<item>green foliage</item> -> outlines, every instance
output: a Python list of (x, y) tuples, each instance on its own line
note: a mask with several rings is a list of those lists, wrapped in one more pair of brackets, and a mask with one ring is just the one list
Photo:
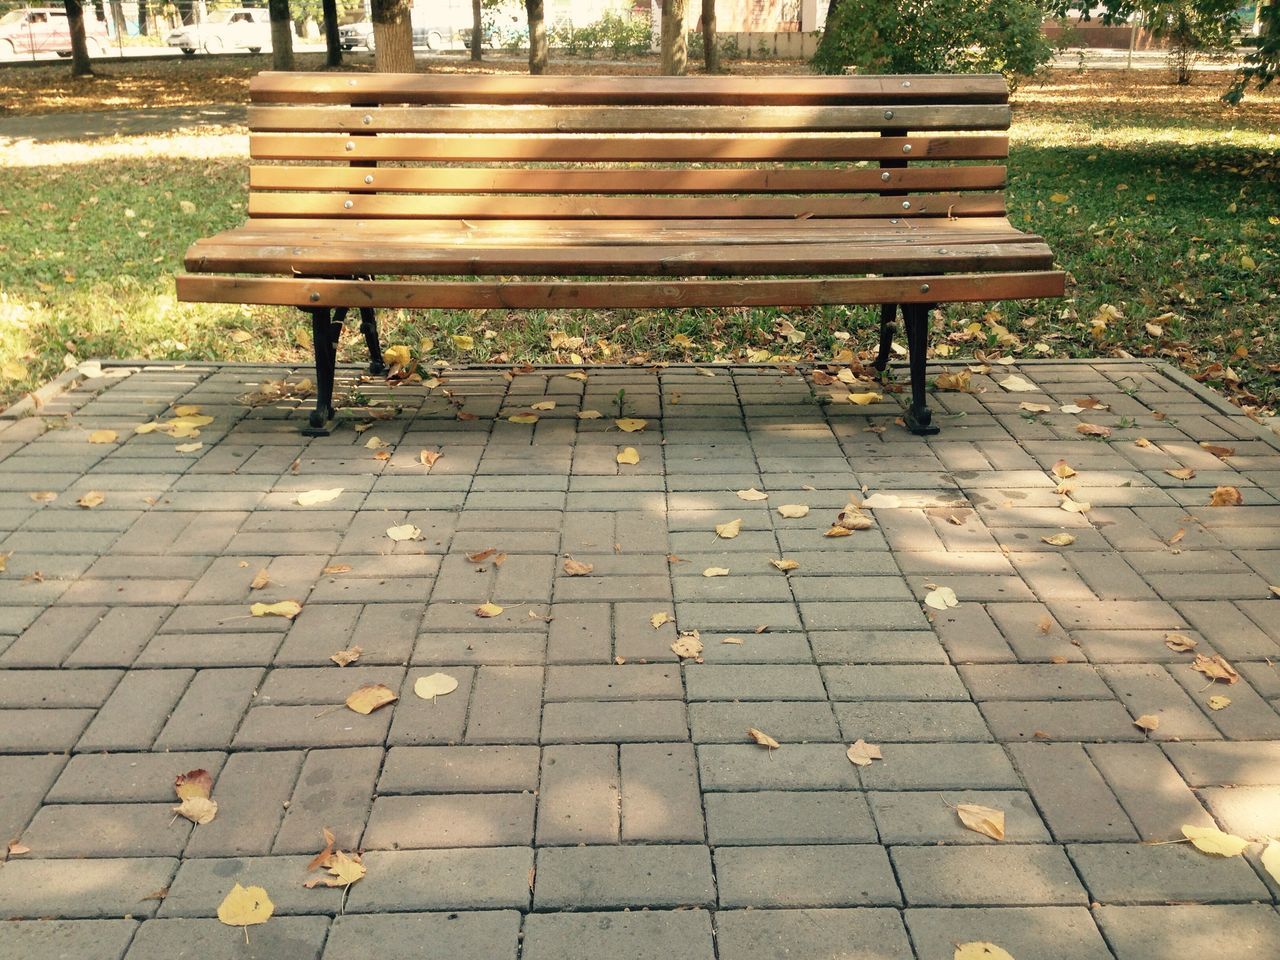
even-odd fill
[(579, 27), (567, 22), (550, 30), (550, 44), (571, 55), (593, 57), (597, 52), (606, 51), (617, 57), (643, 54), (649, 52), (651, 44), (651, 20), (645, 16), (624, 16), (608, 9), (598, 21)]
[(1237, 75), (1232, 85), (1222, 98), (1231, 105), (1238, 105), (1248, 87), (1253, 86), (1260, 91), (1266, 88), (1280, 72), (1280, 2), (1273, 0), (1270, 4), (1262, 8), (1260, 18), (1265, 32), (1254, 41), (1254, 49), (1246, 58), (1244, 67)]
[(1239, 32), (1239, 23), (1236, 12), (1237, 0), (1163, 0), (1143, 6), (1144, 21), (1153, 34), (1168, 44), (1170, 65), (1174, 70), (1178, 84), (1190, 82), (1191, 71), (1199, 59), (1206, 54), (1220, 54), (1230, 51)]
[(1045, 7), (1037, 0), (844, 0), (828, 22), (812, 64), (823, 73), (843, 73), (849, 66), (866, 73), (1000, 72), (1013, 82), (1033, 74), (1051, 58), (1052, 49), (1041, 30)]

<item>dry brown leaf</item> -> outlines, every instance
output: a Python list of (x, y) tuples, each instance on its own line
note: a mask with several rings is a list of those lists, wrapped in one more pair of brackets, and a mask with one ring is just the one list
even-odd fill
[(31, 848), (18, 840), (17, 839), (9, 841), (7, 849), (7, 857), (13, 857), (24, 855), (31, 852)]
[(770, 559), (770, 564), (780, 571), (787, 572), (798, 569), (800, 565), (797, 561), (790, 559)]
[(359, 659), (363, 651), (361, 646), (354, 645), (349, 648), (338, 651), (328, 658), (340, 667), (344, 667)]
[(49, 503), (57, 500), (58, 494), (53, 491), (38, 491), (29, 493), (30, 500), (40, 503)]
[(91, 509), (100, 505), (105, 502), (105, 497), (103, 493), (91, 490), (87, 492), (77, 500), (77, 504), (81, 507), (87, 509)]
[(875, 760), (883, 760), (881, 748), (877, 745), (867, 743), (864, 739), (859, 739), (846, 750), (847, 759), (852, 763), (858, 766), (869, 766)]
[(1079, 423), (1076, 427), (1076, 432), (1088, 436), (1093, 436), (1105, 438), (1112, 436), (1112, 429), (1106, 426), (1088, 423)]
[(389, 688), (382, 684), (365, 684), (355, 690), (347, 697), (345, 702), (346, 706), (355, 712), (366, 715), (397, 700), (398, 696)]
[(969, 829), (998, 841), (1004, 839), (1005, 833), (1005, 815), (1002, 810), (977, 804), (966, 804), (958, 804), (955, 809), (962, 823)]
[(1153, 445), (1151, 441), (1144, 437), (1139, 437), (1134, 440), (1134, 445), (1141, 448), (1151, 448)]
[(744, 641), (740, 638), (734, 637), (726, 637), (721, 640), (721, 644), (742, 645)]
[(1223, 682), (1230, 685), (1238, 682), (1240, 678), (1235, 669), (1220, 655), (1216, 655), (1211, 658), (1201, 654), (1197, 654), (1192, 664), (1192, 669), (1200, 672), (1211, 680)]
[(749, 502), (767, 500), (768, 494), (753, 488), (736, 491), (736, 496), (740, 499)]
[(1205, 450), (1221, 460), (1225, 460), (1235, 455), (1235, 448), (1220, 446), (1205, 442), (1201, 442), (1200, 445)]
[(673, 618), (668, 614), (664, 612), (660, 612), (652, 615), (649, 621), (654, 629), (658, 629), (666, 623), (673, 622)]
[(203, 441), (196, 441), (190, 443), (175, 445), (175, 452), (184, 453), (192, 453), (200, 450), (203, 446)]
[(698, 631), (684, 632), (671, 645), (672, 650), (680, 659), (696, 659), (700, 658), (704, 648)]
[(972, 373), (966, 369), (953, 373), (940, 373), (935, 380), (935, 388), (940, 391), (950, 391), (967, 392), (971, 390), (971, 383)]
[(328, 575), (336, 575), (350, 572), (352, 568), (349, 564), (341, 563), (337, 564), (332, 564), (327, 566), (322, 569), (322, 573)]
[(383, 449), (391, 445), (375, 435), (371, 435), (364, 443), (364, 447), (371, 450)]
[(846, 395), (846, 400), (855, 405), (869, 405), (883, 399), (882, 393), (874, 391), (868, 391), (866, 392), (851, 392)]
[(443, 453), (424, 449), (419, 452), (418, 458), (420, 463), (430, 469), (441, 457)]
[(180, 800), (191, 798), (209, 798), (213, 784), (212, 776), (202, 767), (177, 776), (174, 783), (175, 793)]
[(1186, 481), (1193, 479), (1196, 475), (1196, 469), (1187, 467), (1186, 468), (1170, 469), (1166, 469), (1164, 472), (1173, 478)]
[(1190, 651), (1197, 646), (1198, 641), (1184, 634), (1176, 633), (1170, 633), (1166, 635), (1164, 642), (1168, 648), (1176, 652), (1186, 652)]
[(1077, 398), (1074, 403), (1083, 409), (1100, 410), (1110, 410), (1109, 406), (1103, 402), (1092, 396), (1081, 398)]
[(748, 736), (757, 744), (765, 747), (770, 750), (780, 748), (779, 742), (766, 733), (753, 727), (748, 729)]
[(735, 538), (739, 535), (741, 528), (742, 521), (740, 518), (723, 524), (719, 524), (715, 526), (715, 530), (717, 537), (725, 539), (731, 539)]
[(1207, 703), (1212, 710), (1217, 711), (1224, 709), (1231, 704), (1232, 700), (1228, 697), (1220, 695), (1216, 695), (1208, 698)]
[(198, 825), (203, 825), (209, 823), (215, 818), (218, 808), (217, 802), (207, 797), (185, 797), (179, 805), (172, 808), (174, 813)]
[(1238, 856), (1248, 847), (1249, 841), (1222, 831), (1215, 827), (1201, 827), (1193, 825), (1184, 825), (1180, 828), (1183, 834), (1195, 847), (1203, 852), (1224, 857)]
[(1018, 375), (1011, 374), (1005, 378), (995, 381), (1007, 391), (1016, 392), (1021, 392), (1038, 391), (1040, 388)]
[(237, 882), (221, 903), (217, 909), (217, 917), (223, 924), (244, 927), (263, 923), (273, 915), (274, 905), (263, 888), (258, 886), (243, 887)]
[(1069, 497), (1064, 497), (1059, 507), (1064, 511), (1081, 514), (1087, 513), (1091, 508), (1091, 504), (1087, 502), (1074, 500)]
[(498, 616), (505, 611), (503, 607), (491, 601), (481, 605), (475, 609), (475, 615), (480, 618), (493, 618)]
[(1144, 714), (1137, 717), (1133, 722), (1136, 727), (1145, 731), (1150, 732), (1155, 731), (1159, 725), (1159, 716), (1152, 714)]
[(783, 518), (792, 519), (798, 519), (806, 517), (810, 511), (810, 507), (806, 505), (796, 504), (785, 504), (778, 507), (777, 511)]
[(1041, 541), (1049, 545), (1062, 546), (1068, 546), (1076, 542), (1076, 537), (1068, 533), (1063, 532), (1054, 535), (1041, 537)]
[(507, 418), (509, 422), (517, 424), (532, 424), (538, 422), (540, 418), (537, 414), (530, 412), (513, 414)]
[(263, 568), (257, 572), (250, 584), (250, 590), (257, 590), (262, 589), (270, 583), (270, 576), (267, 569)]
[(824, 534), (824, 537), (832, 538), (845, 537), (851, 536), (852, 532), (849, 528), (840, 525), (836, 525), (827, 530)]
[(1185, 536), (1187, 532), (1185, 528), (1179, 528), (1166, 542), (1170, 545), (1174, 545), (1181, 541)]
[(594, 568), (592, 564), (575, 560), (571, 558), (566, 558), (563, 564), (563, 569), (566, 575), (571, 576), (585, 576), (589, 575), (593, 572)]
[(491, 547), (480, 551), (466, 555), (466, 559), (472, 563), (480, 563), (494, 556), (497, 552), (496, 548)]
[(366, 876), (366, 869), (358, 854), (348, 854), (340, 850), (334, 850), (325, 866), (328, 875), (309, 879), (302, 885), (309, 890), (318, 886), (331, 887), (347, 887)]
[(615, 459), (618, 464), (623, 465), (635, 465), (639, 463), (640, 457), (638, 450), (633, 447), (626, 447), (616, 455)]
[(1052, 408), (1048, 405), (1024, 401), (1019, 404), (1019, 409), (1027, 412), (1036, 413), (1046, 413), (1051, 412)]
[(1243, 497), (1239, 489), (1233, 486), (1217, 486), (1212, 494), (1208, 505), (1214, 507), (1237, 506), (1244, 504)]
[(298, 602), (291, 600), (285, 600), (273, 604), (255, 603), (251, 605), (251, 615), (256, 617), (269, 616), (278, 616), (291, 620), (297, 617), (301, 611), (302, 607)]
[(702, 575), (706, 578), (722, 577), (727, 576), (731, 573), (728, 568), (718, 567), (709, 567), (704, 570)]
[(1052, 472), (1054, 476), (1060, 479), (1067, 479), (1077, 475), (1077, 471), (1069, 465), (1065, 459), (1060, 459), (1052, 465)]

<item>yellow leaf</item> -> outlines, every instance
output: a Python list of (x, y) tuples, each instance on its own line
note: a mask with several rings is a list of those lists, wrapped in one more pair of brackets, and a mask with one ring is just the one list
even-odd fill
[(859, 739), (847, 749), (846, 754), (848, 760), (857, 766), (870, 766), (873, 760), (883, 760), (881, 749), (878, 745), (868, 744), (864, 739)]
[(348, 887), (364, 877), (367, 871), (359, 856), (355, 854), (349, 855), (338, 849), (326, 858), (327, 875), (310, 879), (303, 884), (305, 888), (312, 889), (317, 886), (334, 887)]
[(114, 430), (102, 429), (91, 432), (88, 437), (88, 442), (96, 444), (107, 444), (114, 443), (117, 439), (117, 434)]
[(1111, 427), (1082, 422), (1076, 425), (1076, 432), (1087, 436), (1110, 437), (1112, 433)]
[(270, 577), (267, 569), (263, 568), (257, 572), (250, 584), (250, 590), (256, 590), (264, 588), (270, 581)]
[(461, 351), (471, 351), (474, 347), (474, 338), (468, 335), (452, 335), (451, 339), (457, 349)]
[(703, 576), (707, 578), (720, 577), (728, 576), (731, 571), (727, 568), (719, 567), (708, 567), (703, 571)]
[(236, 883), (217, 909), (218, 920), (227, 925), (244, 927), (263, 923), (273, 915), (274, 905), (263, 888), (258, 886), (244, 887)]
[(398, 696), (389, 688), (382, 684), (366, 684), (359, 687), (348, 696), (345, 701), (346, 706), (353, 711), (363, 715), (367, 715), (380, 708), (397, 700)]
[(633, 465), (638, 463), (640, 459), (638, 451), (633, 447), (627, 447), (616, 455), (616, 462), (620, 464)]
[(936, 587), (925, 595), (925, 604), (932, 608), (941, 610), (956, 607), (959, 602), (954, 590), (948, 587)]
[[(209, 425), (215, 420), (212, 416), (195, 413), (176, 416), (167, 421), (167, 425), (172, 428), (196, 428)], [(198, 407), (185, 407), (179, 409), (193, 409), (198, 411)]]
[(509, 416), (508, 420), (513, 423), (522, 424), (530, 424), (538, 422), (539, 418), (537, 414), (531, 413), (522, 413)]
[(869, 392), (851, 393), (847, 394), (847, 401), (856, 405), (869, 405), (883, 399), (882, 394), (874, 391)]
[(199, 441), (195, 441), (190, 443), (175, 445), (175, 452), (184, 453), (192, 453), (197, 451), (203, 447), (203, 442)]
[(412, 524), (407, 523), (388, 528), (386, 532), (388, 537), (395, 542), (401, 542), (415, 540), (421, 538), (421, 530)]
[(1012, 374), (996, 382), (1007, 391), (1016, 392), (1026, 392), (1039, 390), (1039, 388), (1019, 375)]
[(1145, 731), (1150, 732), (1155, 731), (1159, 725), (1159, 716), (1152, 714), (1144, 714), (1139, 716), (1133, 721), (1135, 726)]
[(726, 539), (734, 539), (739, 535), (742, 522), (740, 518), (729, 522), (715, 526), (715, 531), (718, 537)]
[(1166, 469), (1164, 472), (1173, 478), (1186, 481), (1193, 479), (1196, 475), (1196, 470), (1193, 468), (1178, 468), (1176, 469)]
[(531, 405), (531, 409), (539, 411), (549, 411), (554, 410), (556, 406), (556, 402), (552, 400), (547, 400), (534, 403)]
[(1253, 257), (1247, 254), (1246, 254), (1241, 257), (1241, 266), (1244, 270), (1253, 271), (1257, 269), (1257, 264)]
[(172, 808), (173, 812), (179, 816), (183, 817), (198, 825), (206, 824), (212, 821), (216, 815), (218, 807), (217, 802), (206, 797), (188, 797), (183, 799), (179, 805)]
[(1197, 654), (1192, 664), (1192, 669), (1201, 673), (1213, 681), (1221, 681), (1229, 685), (1237, 683), (1240, 678), (1238, 673), (1231, 664), (1220, 655), (1216, 655), (1211, 658), (1201, 654)]
[(1073, 500), (1069, 497), (1064, 497), (1060, 504), (1060, 508), (1067, 512), (1082, 514), (1089, 512), (1091, 508), (1091, 504), (1087, 502)]
[(375, 450), (388, 447), (388, 443), (384, 441), (376, 435), (371, 435), (363, 445), (368, 449)]
[(309, 506), (333, 501), (344, 492), (344, 488), (332, 488), (328, 489), (318, 489), (300, 492), (295, 500), (298, 505)]
[(458, 679), (443, 673), (434, 673), (415, 680), (414, 691), (417, 696), (423, 699), (433, 699), (438, 696), (446, 695), (456, 690), (459, 684)]
[(800, 564), (796, 561), (791, 559), (772, 559), (768, 562), (777, 569), (784, 572), (788, 572), (799, 568)]
[(418, 458), (420, 463), (430, 469), (440, 459), (443, 453), (424, 449), (420, 451)]
[(564, 572), (569, 576), (585, 576), (591, 574), (594, 568), (592, 564), (575, 560), (571, 558), (567, 558), (564, 562), (563, 567)]
[(358, 660), (363, 651), (359, 645), (354, 645), (347, 649), (337, 651), (335, 654), (331, 655), (329, 659), (340, 667), (344, 667), (357, 660)]
[(1002, 948), (993, 943), (982, 941), (975, 941), (957, 944), (952, 960), (1015, 960), (1012, 956)]
[(577, 419), (582, 420), (591, 420), (603, 418), (600, 411), (592, 409), (587, 409), (577, 412)]
[(935, 380), (936, 389), (944, 391), (952, 391), (967, 392), (971, 390), (971, 372), (967, 369), (952, 373), (940, 373)]
[(754, 742), (771, 750), (779, 748), (780, 745), (778, 741), (766, 733), (753, 727), (748, 729), (748, 735)]
[(9, 380), (25, 380), (28, 376), (28, 369), (22, 364), (16, 361), (5, 361), (0, 368), (0, 375)]
[(1192, 842), (1195, 847), (1203, 852), (1224, 857), (1238, 856), (1248, 847), (1249, 841), (1223, 832), (1215, 827), (1200, 827), (1192, 825), (1184, 825), (1180, 828), (1184, 836)]
[(1193, 649), (1198, 641), (1193, 640), (1184, 633), (1166, 633), (1164, 636), (1164, 645), (1175, 653), (1185, 653), (1189, 650)]
[(787, 504), (778, 507), (778, 513), (783, 517), (789, 519), (797, 519), (806, 517), (810, 510), (809, 506), (796, 504)]
[(198, 768), (179, 775), (175, 778), (174, 785), (175, 793), (180, 800), (185, 800), (189, 798), (209, 798), (212, 788), (212, 777), (206, 769)]
[(1048, 405), (1024, 401), (1019, 404), (1019, 408), (1024, 411), (1035, 413), (1046, 413), (1051, 412), (1052, 408)]
[(1049, 545), (1062, 546), (1066, 546), (1076, 543), (1076, 538), (1072, 535), (1064, 532), (1049, 536), (1042, 537), (1041, 541)]
[(499, 616), (505, 609), (490, 600), (476, 608), (475, 613), (478, 618), (493, 618)]
[(824, 537), (832, 538), (845, 537), (851, 536), (852, 531), (848, 528), (840, 525), (833, 526), (824, 533)]
[(681, 633), (678, 639), (671, 644), (670, 648), (681, 659), (699, 659), (704, 649), (699, 632), (695, 630)]
[(57, 493), (53, 491), (37, 491), (29, 494), (30, 499), (39, 503), (47, 503), (55, 501), (58, 497)]
[(1077, 472), (1063, 458), (1054, 463), (1052, 470), (1053, 475), (1060, 479), (1067, 479), (1076, 476)]
[(1066, 203), (1069, 199), (1069, 195), (1059, 192), (1058, 192), (1051, 195), (1049, 199), (1053, 202), (1059, 204)]
[(105, 497), (100, 491), (88, 491), (77, 500), (77, 504), (83, 508), (90, 509), (95, 507), (105, 502)]
[(1209, 707), (1216, 711), (1224, 709), (1232, 703), (1231, 699), (1225, 696), (1217, 695), (1208, 698), (1207, 702)]
[(628, 433), (642, 431), (647, 425), (647, 420), (639, 418), (620, 418), (615, 420), (615, 425), (621, 430)]
[(393, 345), (384, 349), (383, 354), (383, 358), (387, 366), (392, 367), (404, 367), (408, 365), (411, 359), (411, 355), (410, 348), (406, 345)]
[(1280, 842), (1270, 841), (1261, 855), (1261, 864), (1276, 882), (1280, 884)]
[(998, 841), (1004, 839), (1005, 833), (1005, 815), (1003, 811), (998, 809), (976, 804), (958, 804), (955, 810), (964, 826), (973, 831), (984, 835)]
[(277, 616), (292, 620), (301, 612), (302, 606), (297, 602), (290, 599), (271, 604), (259, 603), (251, 604), (251, 615), (256, 617), (271, 616)]
[[(175, 417), (181, 418), (194, 417), (201, 414), (201, 405), (189, 404), (174, 406), (174, 411)], [(207, 422), (212, 422), (212, 417), (210, 417)]]
[(766, 500), (768, 498), (768, 494), (751, 487), (750, 489), (736, 491), (736, 496), (741, 500), (750, 502)]
[(671, 616), (664, 612), (659, 612), (651, 616), (650, 621), (651, 625), (654, 629), (658, 629), (665, 624), (669, 622), (673, 622)]

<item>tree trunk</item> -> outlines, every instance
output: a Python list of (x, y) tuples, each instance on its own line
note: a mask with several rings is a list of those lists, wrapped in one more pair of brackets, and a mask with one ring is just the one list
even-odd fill
[(661, 13), (661, 63), (660, 72), (664, 75), (682, 75), (686, 74), (687, 58), (687, 48), (684, 25), (685, 0), (662, 0)]
[(702, 8), (701, 23), (704, 52), (704, 64), (706, 73), (720, 73), (720, 63), (719, 50), (716, 40), (716, 23), (715, 0), (702, 0)]
[(549, 54), (544, 12), (544, 0), (525, 0), (528, 24), (529, 42), (529, 64), (530, 74), (537, 75), (545, 73), (548, 65)]
[(411, 0), (372, 0), (371, 5), (375, 45), (375, 69), (380, 72), (395, 73), (411, 73), (416, 71), (413, 47), (411, 16), (412, 5)]
[(337, 67), (342, 65), (343, 58), (339, 35), (337, 0), (322, 0), (323, 22), (326, 47), (326, 65), (330, 67)]
[(127, 35), (127, 26), (123, 11), (122, 0), (110, 0), (109, 9), (113, 30), (118, 43)]
[(63, 0), (67, 16), (71, 42), (72, 77), (94, 76), (89, 57), (83, 20), (84, 14), (81, 0)]
[(273, 54), (273, 69), (279, 71), (290, 71), (294, 69), (293, 46), (293, 29), (288, 0), (268, 0), (268, 4)]
[(138, 30), (139, 36), (147, 36), (150, 32), (150, 26), (148, 22), (150, 17), (147, 0), (137, 0), (138, 4), (137, 8), (138, 12)]
[(482, 52), (484, 39), (482, 35), (483, 25), (482, 0), (472, 0), (472, 11), (473, 21), (470, 48), (470, 60), (481, 63), (483, 57)]

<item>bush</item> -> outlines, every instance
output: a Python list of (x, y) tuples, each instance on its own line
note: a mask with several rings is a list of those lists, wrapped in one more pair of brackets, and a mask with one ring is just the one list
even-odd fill
[(842, 0), (827, 24), (812, 64), (823, 73), (843, 73), (849, 66), (866, 73), (944, 73), (999, 72), (1015, 86), (1018, 79), (1033, 74), (1050, 59), (1053, 49), (1041, 30), (1045, 6), (1035, 0)]
[(626, 17), (607, 10), (599, 20), (581, 27), (576, 27), (570, 22), (561, 23), (550, 31), (550, 44), (572, 55), (582, 55), (593, 57), (597, 51), (607, 50), (615, 56), (626, 56), (648, 53), (651, 46), (651, 23), (647, 16)]
[(1162, 0), (1150, 5), (1144, 12), (1147, 26), (1155, 36), (1167, 41), (1169, 63), (1179, 84), (1189, 84), (1193, 68), (1202, 57), (1226, 54), (1232, 50), (1241, 29), (1236, 10), (1236, 0)]

